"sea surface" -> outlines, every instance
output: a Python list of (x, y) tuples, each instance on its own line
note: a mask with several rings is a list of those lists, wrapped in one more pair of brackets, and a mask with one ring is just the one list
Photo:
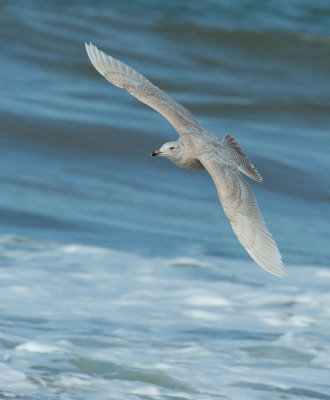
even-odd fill
[[(330, 2), (321, 0), (267, 1), (240, 0), (96, 1), (0, 0), (0, 399), (163, 400), (223, 400), (330, 399)], [(273, 276), (258, 267), (239, 244), (220, 205), (213, 182), (206, 172), (179, 169), (166, 159), (150, 158), (150, 153), (178, 135), (169, 123), (160, 115), (102, 78), (90, 63), (83, 44), (90, 41), (113, 56), (131, 65), (192, 111), (204, 128), (221, 138), (228, 132), (237, 139), (265, 179), (263, 185), (250, 181), (266, 221), (279, 246), (289, 277), (282, 279)]]

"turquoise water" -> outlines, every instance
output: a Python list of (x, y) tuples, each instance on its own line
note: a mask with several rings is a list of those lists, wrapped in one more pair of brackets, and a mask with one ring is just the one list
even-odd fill
[[(0, 219), (0, 398), (49, 399), (273, 399), (330, 398), (329, 374), (330, 364), (329, 329), (330, 239), (329, 132), (330, 8), (327, 2), (225, 2), (212, 1), (200, 2), (170, 1), (163, 4), (149, 1), (132, 2), (85, 2), (2, 1), (0, 5), (1, 54), (0, 61), (0, 145)], [(212, 181), (205, 171), (185, 171), (162, 159), (151, 159), (148, 155), (166, 141), (176, 139), (177, 134), (164, 118), (101, 78), (89, 63), (83, 43), (88, 40), (139, 70), (191, 110), (206, 129), (221, 137), (228, 133), (236, 137), (265, 179), (262, 185), (251, 183), (264, 216), (281, 250), (289, 276), (284, 280), (268, 275), (251, 260), (236, 239), (220, 207)]]

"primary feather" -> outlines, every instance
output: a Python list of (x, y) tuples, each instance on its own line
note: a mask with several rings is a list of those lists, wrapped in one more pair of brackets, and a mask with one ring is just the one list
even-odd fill
[(120, 61), (106, 54), (90, 43), (91, 44), (85, 44), (88, 55), (92, 63), (99, 73), (105, 77), (110, 82), (116, 86), (124, 89), (139, 100), (157, 111), (161, 114), (172, 124), (179, 134), (183, 134), (190, 129), (202, 130), (200, 124), (186, 108), (174, 100), (138, 72)]

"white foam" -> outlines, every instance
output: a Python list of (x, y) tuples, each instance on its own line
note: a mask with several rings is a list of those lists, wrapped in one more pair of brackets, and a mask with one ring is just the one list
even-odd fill
[(9, 286), (7, 289), (7, 290), (12, 292), (15, 295), (19, 296), (28, 297), (32, 295), (32, 293), (31, 289), (25, 286), (22, 286), (16, 285), (14, 286)]
[(187, 310), (182, 313), (190, 318), (193, 318), (198, 320), (209, 321), (217, 321), (223, 318), (220, 314), (219, 314), (208, 312), (201, 310)]
[(146, 385), (146, 386), (133, 389), (131, 392), (136, 395), (140, 397), (140, 396), (155, 397), (160, 397), (161, 395), (161, 393), (157, 387), (149, 385)]
[(13, 367), (6, 363), (0, 363), (0, 388), (1, 394), (5, 394), (2, 391), (7, 390), (11, 392), (13, 391), (17, 392), (18, 391), (26, 392), (34, 388), (34, 385), (28, 381), (26, 374), (13, 368)]
[(330, 270), (328, 269), (319, 269), (318, 271), (317, 269), (315, 276), (319, 278), (320, 278), (324, 279), (322, 278), (330, 279)]
[(83, 374), (73, 373), (68, 375), (64, 375), (58, 378), (54, 384), (55, 386), (67, 389), (73, 389), (77, 390), (78, 389), (85, 390), (89, 388), (92, 384), (92, 383), (89, 376)]
[(230, 301), (222, 297), (218, 296), (198, 295), (194, 296), (183, 299), (183, 303), (195, 306), (206, 307), (219, 307), (228, 306), (232, 304)]
[(179, 258), (172, 259), (169, 263), (170, 265), (175, 266), (185, 267), (189, 267), (193, 266), (194, 267), (205, 268), (211, 266), (207, 263), (203, 262), (201, 262), (193, 258), (183, 257)]
[[(298, 361), (283, 359), (284, 368), (275, 368), (279, 380), (294, 383), (285, 370), (285, 362), (294, 363), (306, 373), (326, 373), (329, 363), (326, 356), (329, 352), (326, 339), (330, 328), (330, 296), (326, 285), (330, 273), (324, 268), (295, 267), (296, 276), (277, 282), (251, 264), (228, 260), (222, 269), (219, 265), (219, 259), (207, 258), (205, 263), (193, 258), (170, 259), (158, 257), (145, 257), (128, 253), (89, 246), (48, 243), (38, 245), (25, 242), (16, 253), (14, 243), (4, 249), (3, 256), (11, 255), (11, 267), (5, 269), (6, 280), (0, 292), (0, 303), (7, 306), (1, 316), (5, 323), (6, 336), (1, 335), (4, 352), (1, 361), (8, 361), (9, 370), (0, 370), (0, 390), (25, 384), (30, 379), (24, 373), (33, 374), (33, 388), (59, 391), (68, 393), (70, 389), (90, 392), (97, 388), (118, 390), (118, 399), (132, 396), (157, 397), (173, 394), (172, 388), (145, 381), (133, 381), (125, 378), (109, 379), (112, 369), (149, 368), (191, 383), (199, 391), (208, 385), (215, 393), (222, 383), (218, 378), (220, 373), (224, 381), (235, 381), (239, 362), (245, 365), (247, 373), (253, 368), (261, 381), (274, 372), (273, 359), (267, 365), (267, 354), (260, 360), (239, 350), (249, 343), (255, 347), (266, 344), (258, 338), (265, 333), (265, 339), (289, 349), (303, 352), (316, 360), (313, 369), (303, 356)], [(47, 368), (64, 368), (55, 377), (44, 379), (44, 369), (32, 369), (36, 365)], [(79, 358), (95, 360), (95, 365), (87, 361), (72, 367), (73, 354)], [(223, 279), (224, 269), (226, 273), (234, 275), (235, 279)], [(292, 337), (283, 337), (285, 332), (292, 332)], [(172, 268), (173, 264), (188, 268)], [(222, 330), (221, 337), (213, 335)]]
[(39, 353), (56, 353), (61, 352), (61, 348), (51, 345), (41, 343), (32, 341), (31, 341), (24, 343), (17, 346), (16, 349), (19, 351), (25, 351)]
[(299, 327), (306, 327), (316, 322), (314, 319), (305, 315), (295, 315), (290, 317), (290, 321), (292, 325)]
[(108, 254), (112, 252), (111, 250), (95, 246), (80, 245), (74, 244), (69, 244), (71, 245), (67, 245), (61, 246), (61, 251), (68, 254), (73, 254), (86, 255), (84, 254), (93, 255), (103, 255)]
[(16, 370), (10, 367), (8, 364), (0, 363), (0, 375), (2, 380), (9, 381), (20, 381), (25, 379), (26, 377), (26, 375), (22, 372)]

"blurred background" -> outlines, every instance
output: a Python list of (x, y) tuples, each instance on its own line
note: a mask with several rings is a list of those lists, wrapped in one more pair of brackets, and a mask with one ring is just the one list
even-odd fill
[[(330, 3), (324, 0), (264, 1), (253, 0), (155, 1), (82, 1), (2, 0), (0, 4), (0, 117), (0, 222), (0, 397), (34, 399), (240, 399), (298, 399), (305, 398), (330, 399), (329, 372), (330, 286), (330, 187), (329, 183), (330, 119)], [(90, 41), (109, 54), (132, 66), (178, 101), (184, 104), (206, 129), (220, 138), (229, 133), (236, 138), (265, 179), (262, 185), (250, 181), (263, 215), (281, 250), (289, 277), (281, 280), (266, 273), (251, 260), (234, 235), (218, 201), (215, 188), (206, 171), (181, 170), (165, 159), (150, 159), (150, 153), (178, 135), (163, 117), (118, 88), (111, 86), (91, 65), (83, 44)]]

